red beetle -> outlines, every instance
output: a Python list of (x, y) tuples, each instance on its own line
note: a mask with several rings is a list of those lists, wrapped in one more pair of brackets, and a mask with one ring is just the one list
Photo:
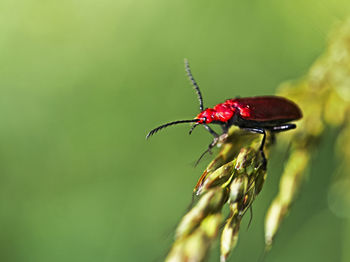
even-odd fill
[(214, 137), (213, 141), (209, 146), (208, 150), (205, 151), (200, 158), (213, 147), (217, 144), (219, 136), (208, 124), (219, 124), (223, 130), (223, 134), (227, 135), (228, 129), (232, 124), (246, 130), (264, 135), (259, 149), (262, 155), (265, 166), (266, 160), (263, 150), (266, 137), (266, 130), (272, 132), (281, 132), (296, 128), (296, 125), (290, 122), (302, 118), (302, 113), (299, 107), (293, 102), (285, 98), (277, 96), (265, 96), (229, 99), (222, 103), (218, 104), (212, 108), (204, 109), (202, 96), (198, 85), (193, 77), (187, 60), (185, 58), (185, 67), (187, 74), (197, 93), (200, 105), (200, 113), (194, 119), (188, 120), (181, 120), (168, 123), (160, 126), (152, 130), (147, 134), (146, 138), (148, 138), (160, 130), (166, 127), (182, 123), (196, 123), (189, 131), (190, 135), (194, 128), (199, 125), (203, 125)]

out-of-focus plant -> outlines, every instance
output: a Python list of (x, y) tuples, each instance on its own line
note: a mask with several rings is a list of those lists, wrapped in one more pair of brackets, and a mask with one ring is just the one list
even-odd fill
[[(298, 124), (298, 128), (295, 132), (287, 134), (281, 138), (292, 142), (291, 153), (280, 181), (280, 187), (279, 192), (270, 207), (265, 220), (265, 242), (268, 248), (272, 243), (273, 239), (282, 221), (289, 209), (291, 204), (294, 200), (302, 182), (307, 168), (314, 151), (318, 147), (320, 139), (324, 133), (325, 128), (329, 126), (340, 130), (334, 152), (339, 157), (339, 165), (344, 172), (347, 164), (349, 168), (350, 152), (350, 18), (331, 34), (328, 47), (324, 54), (317, 60), (303, 79), (295, 83), (285, 83), (281, 85), (278, 94), (289, 98), (296, 102), (302, 108), (304, 115), (302, 121)], [(347, 190), (336, 189), (336, 192), (332, 186), (333, 190), (330, 194), (339, 195), (329, 203), (332, 208), (339, 201), (343, 203), (341, 210), (349, 210), (350, 206), (350, 196)], [(343, 186), (350, 184), (349, 177), (342, 176), (337, 180), (344, 180)], [(349, 175), (348, 171), (343, 173)], [(348, 206), (344, 205), (347, 201)]]
[[(350, 19), (331, 34), (330, 43), (326, 51), (315, 63), (304, 78), (296, 82), (283, 83), (277, 94), (288, 98), (294, 101), (301, 107), (304, 116), (296, 130), (287, 132), (279, 142), (286, 141), (291, 144), (290, 153), (280, 180), (279, 192), (273, 201), (266, 215), (265, 228), (265, 243), (268, 250), (271, 246), (275, 236), (298, 193), (313, 154), (317, 148), (326, 126), (333, 126), (341, 130), (337, 140), (335, 151), (342, 162), (339, 166), (344, 170), (349, 167), (350, 151)], [(259, 149), (262, 136), (232, 127), (226, 140), (222, 141), (220, 152), (208, 166), (194, 189), (194, 194), (199, 198), (192, 207), (182, 219), (176, 230), (175, 241), (165, 261), (203, 261), (206, 257), (213, 241), (221, 230), (221, 261), (226, 261), (230, 253), (237, 244), (239, 229), (242, 218), (250, 207), (262, 188), (266, 177), (266, 172)], [(349, 215), (350, 194), (345, 185), (350, 185), (350, 178), (345, 175), (338, 178), (331, 188), (330, 195), (330, 206), (336, 210), (340, 209)], [(267, 156), (273, 140), (269, 133), (265, 148)], [(223, 205), (228, 205), (230, 212), (227, 218), (223, 216), (222, 211)]]

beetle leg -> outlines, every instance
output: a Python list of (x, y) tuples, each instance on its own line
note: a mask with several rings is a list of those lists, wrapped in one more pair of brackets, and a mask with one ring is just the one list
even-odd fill
[(259, 150), (261, 153), (261, 154), (263, 161), (263, 169), (267, 170), (266, 169), (267, 163), (266, 155), (265, 157), (264, 151), (264, 147), (266, 139), (266, 131), (263, 129), (260, 130), (263, 132), (263, 136), (262, 141), (260, 145)]
[(214, 140), (217, 139), (218, 139), (219, 135), (210, 127), (206, 124), (203, 124), (204, 127), (214, 136)]
[(230, 125), (225, 124), (221, 124), (221, 128), (222, 128), (224, 134), (228, 134), (229, 126)]
[(268, 128), (266, 129), (270, 131), (271, 131), (271, 143), (274, 144), (276, 140), (275, 133), (291, 130), (296, 128), (296, 125), (294, 124), (283, 124), (285, 125), (276, 126)]
[(218, 142), (220, 142), (224, 141), (227, 137), (228, 136), (227, 133), (223, 133), (221, 136), (215, 137), (214, 138), (212, 142), (208, 145), (208, 149), (203, 152), (197, 161), (196, 160), (195, 166), (199, 165), (198, 164), (205, 154), (209, 152), (211, 155), (211, 149), (216, 146)]
[(281, 132), (293, 129), (297, 128), (296, 127), (296, 125), (294, 124), (283, 124), (285, 125), (275, 126), (270, 129), (269, 130), (273, 132)]
[(261, 128), (241, 128), (247, 130), (254, 133), (262, 134), (263, 136), (259, 149), (260, 152), (263, 160), (263, 168), (266, 169), (267, 161), (266, 157), (264, 153), (264, 147), (266, 139), (266, 133), (265, 129)]
[(217, 136), (212, 142), (212, 143), (209, 144), (208, 149), (205, 150), (198, 159), (195, 164), (195, 166), (197, 166), (202, 158), (206, 155), (205, 154), (209, 152), (211, 155), (211, 150), (217, 143), (219, 139)]
[(225, 139), (227, 135), (227, 133), (223, 132), (225, 133), (221, 136), (218, 135), (211, 127), (206, 124), (203, 124), (203, 125), (207, 131), (208, 130), (214, 137), (213, 141), (209, 144), (208, 149), (203, 152), (197, 161), (196, 160), (195, 166), (197, 166), (200, 161), (205, 155), (205, 154), (209, 152), (210, 154), (212, 153), (211, 150), (221, 139)]

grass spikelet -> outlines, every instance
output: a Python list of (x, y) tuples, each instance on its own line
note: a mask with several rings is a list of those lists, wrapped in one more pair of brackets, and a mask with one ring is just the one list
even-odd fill
[(217, 187), (206, 192), (203, 196), (193, 208), (184, 216), (176, 230), (176, 238), (179, 239), (183, 238), (191, 234), (196, 228), (200, 226), (202, 222), (208, 215), (220, 212), (223, 205), (226, 202), (228, 194), (224, 188)]
[(222, 215), (219, 213), (211, 214), (207, 216), (203, 219), (198, 227), (188, 235), (179, 239), (174, 244), (166, 259), (167, 262), (190, 261), (203, 261), (206, 257), (212, 243), (215, 239), (219, 230), (222, 219)]
[(220, 262), (225, 262), (227, 259), (230, 253), (235, 247), (237, 243), (239, 230), (242, 216), (239, 213), (238, 207), (238, 203), (233, 203), (235, 204), (230, 204), (230, 216), (227, 220), (221, 236)]

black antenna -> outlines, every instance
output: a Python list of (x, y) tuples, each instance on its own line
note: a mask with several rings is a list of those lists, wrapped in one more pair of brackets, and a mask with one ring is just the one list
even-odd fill
[(185, 57), (184, 61), (185, 65), (185, 69), (188, 77), (192, 84), (197, 94), (200, 105), (200, 111), (203, 111), (204, 107), (203, 104), (203, 100), (201, 92), (198, 85), (193, 76), (191, 72), (191, 70), (187, 59)]
[(152, 130), (147, 134), (146, 139), (147, 139), (154, 134), (160, 130), (169, 126), (178, 124), (183, 123), (190, 123), (197, 122), (200, 120), (198, 119), (194, 119), (190, 120), (181, 120), (168, 123), (167, 123), (156, 128)]

